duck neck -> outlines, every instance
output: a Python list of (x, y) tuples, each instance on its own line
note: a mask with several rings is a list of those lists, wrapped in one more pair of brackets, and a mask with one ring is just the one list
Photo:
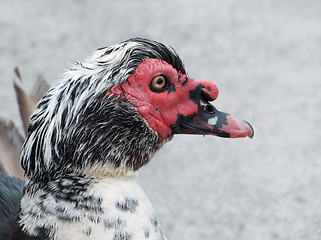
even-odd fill
[(105, 239), (142, 239), (146, 238), (165, 239), (162, 232), (157, 216), (148, 198), (144, 192), (136, 182), (134, 176), (127, 176), (95, 178), (76, 174), (68, 174), (63, 177), (51, 181), (45, 184), (36, 184), (30, 180), (26, 181), (24, 197), (21, 202), (20, 225), (27, 234), (44, 239), (101, 239), (101, 236), (106, 236)]

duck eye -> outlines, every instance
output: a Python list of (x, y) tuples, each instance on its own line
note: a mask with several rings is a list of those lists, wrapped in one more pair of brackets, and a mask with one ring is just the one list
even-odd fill
[(168, 81), (167, 77), (163, 75), (159, 75), (159, 76), (154, 77), (151, 82), (150, 85), (150, 89), (155, 92), (160, 92), (164, 91), (167, 87), (168, 83)]

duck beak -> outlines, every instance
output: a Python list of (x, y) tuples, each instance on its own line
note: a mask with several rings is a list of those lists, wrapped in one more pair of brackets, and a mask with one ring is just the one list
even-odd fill
[(227, 113), (222, 112), (218, 110), (211, 104), (203, 99), (200, 99), (198, 106), (198, 113), (187, 116), (180, 115), (179, 120), (173, 131), (174, 134), (194, 134), (213, 135), (221, 137), (230, 138), (237, 138), (248, 137), (252, 138), (254, 135), (254, 131), (251, 125), (247, 121), (241, 120)]

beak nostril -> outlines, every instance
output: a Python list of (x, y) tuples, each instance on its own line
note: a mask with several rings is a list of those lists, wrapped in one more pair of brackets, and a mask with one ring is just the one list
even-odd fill
[(214, 113), (215, 111), (214, 105), (213, 107), (211, 104), (206, 104), (204, 107), (204, 111), (210, 114)]

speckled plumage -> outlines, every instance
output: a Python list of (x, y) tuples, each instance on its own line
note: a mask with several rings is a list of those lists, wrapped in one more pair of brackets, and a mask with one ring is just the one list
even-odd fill
[(164, 235), (157, 216), (145, 193), (135, 182), (135, 176), (138, 169), (149, 162), (155, 152), (159, 149), (176, 134), (207, 134), (225, 137), (240, 137), (253, 136), (253, 130), (250, 125), (216, 109), (208, 102), (215, 100), (218, 95), (217, 87), (213, 83), (206, 81), (195, 81), (187, 77), (182, 62), (174, 50), (158, 42), (135, 38), (97, 51), (83, 63), (79, 63), (71, 68), (65, 75), (41, 100), (30, 121), (27, 138), (22, 148), (21, 161), (26, 177), (20, 211), (12, 239), (49, 239), (54, 240), (93, 239), (134, 240), (149, 239), (158, 240), (167, 239)]
[(125, 81), (140, 63), (149, 58), (156, 58), (167, 61), (181, 72), (185, 72), (181, 61), (174, 51), (156, 42), (142, 39), (133, 39), (110, 47), (99, 49), (83, 63), (79, 63), (65, 74), (65, 78), (59, 81), (57, 85), (48, 92), (40, 102), (37, 109), (31, 118), (27, 139), (23, 147), (22, 156), (22, 165), (26, 172), (25, 194), (21, 202), (22, 209), (20, 215), (19, 223), (26, 234), (46, 239), (150, 239), (165, 239), (155, 213), (147, 197), (134, 180), (136, 170), (147, 163), (153, 154), (167, 141), (159, 138), (158, 134), (150, 129), (132, 104), (114, 95), (110, 95), (107, 100), (103, 98), (111, 88)]
[[(59, 81), (57, 85), (48, 92), (40, 102), (37, 109), (31, 118), (28, 136), (23, 148), (21, 161), (28, 177), (37, 178), (49, 177), (60, 171), (79, 171), (91, 169), (102, 170), (114, 175), (126, 173), (136, 167), (124, 159), (134, 157), (136, 161), (140, 161), (139, 165), (145, 165), (153, 154), (163, 143), (156, 133), (146, 126), (145, 121), (138, 113), (134, 106), (128, 102), (111, 95), (107, 102), (103, 97), (111, 88), (124, 82), (140, 63), (149, 58), (156, 58), (166, 61), (181, 72), (185, 72), (180, 59), (174, 50), (156, 42), (143, 39), (130, 39), (128, 41), (98, 50), (83, 63), (79, 63), (65, 74), (65, 78)], [(130, 152), (126, 155), (126, 151), (134, 150), (134, 153)], [(95, 146), (103, 149), (93, 149)], [(116, 147), (122, 149), (112, 150)], [(135, 149), (141, 147), (146, 149)], [(107, 143), (111, 147), (106, 147)], [(105, 166), (110, 164), (110, 168)], [(132, 144), (134, 140), (134, 149)], [(104, 141), (103, 145), (100, 141)]]
[(116, 178), (112, 177), (108, 177), (101, 179), (87, 179), (83, 176), (76, 176), (66, 176), (49, 183), (46, 188), (42, 189), (34, 194), (25, 194), (21, 203), (23, 207), (20, 216), (21, 221), (30, 235), (36, 235), (40, 233), (46, 233), (48, 239), (158, 239), (165, 239), (156, 214), (143, 190), (138, 185), (135, 181), (133, 176), (125, 176)]

